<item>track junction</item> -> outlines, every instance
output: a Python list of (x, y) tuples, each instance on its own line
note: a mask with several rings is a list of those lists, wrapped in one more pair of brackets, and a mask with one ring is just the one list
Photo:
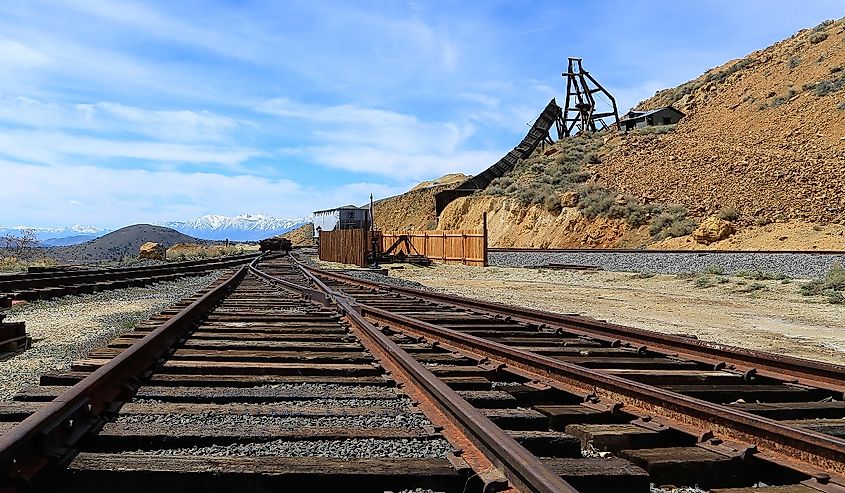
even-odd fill
[(437, 491), (516, 491), (647, 492), (651, 485), (695, 485), (718, 492), (845, 492), (845, 367), (744, 350), (590, 320), (370, 282), (337, 273), (309, 268), (290, 257), (271, 253), (233, 270), (213, 286), (112, 341), (68, 370), (43, 375), (40, 386), (27, 389), (0, 407), (0, 454), (5, 490), (67, 491), (72, 490), (180, 491), (297, 489), (387, 491), (421, 488)]

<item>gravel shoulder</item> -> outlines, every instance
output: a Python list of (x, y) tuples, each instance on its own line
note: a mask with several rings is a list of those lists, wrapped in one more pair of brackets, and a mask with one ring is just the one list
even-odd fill
[(732, 276), (712, 276), (708, 287), (698, 287), (698, 279), (674, 275), (656, 275), (649, 277), (627, 272), (580, 272), (498, 267), (487, 268), (436, 264), (427, 268), (405, 265), (400, 269), (390, 269), (390, 277), (419, 283), (434, 291), (564, 313), (579, 314), (612, 322), (665, 333), (697, 335), (700, 339), (845, 365), (845, 305), (830, 304), (817, 297), (803, 297), (798, 291), (801, 281), (764, 280), (754, 281)]
[(140, 322), (207, 286), (220, 276), (221, 272), (217, 271), (207, 275), (187, 278), (176, 281), (156, 284), (149, 286), (110, 291), (78, 296), (71, 296), (14, 306), (9, 312), (8, 321), (25, 321), (27, 329), (34, 341), (31, 348), (0, 361), (0, 399), (10, 399), (24, 386), (37, 384), (41, 375), (49, 371), (69, 369), (74, 360), (84, 357), (92, 350), (104, 346), (113, 338), (132, 329)]

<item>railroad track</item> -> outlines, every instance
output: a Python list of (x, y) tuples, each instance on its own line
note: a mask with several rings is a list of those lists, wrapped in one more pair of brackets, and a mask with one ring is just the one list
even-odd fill
[[(0, 463), (4, 472), (4, 492), (30, 486), (45, 491), (124, 489), (130, 491), (189, 491), (298, 489), (384, 491), (424, 488), (436, 491), (493, 491), (510, 486), (518, 491), (647, 492), (650, 484), (698, 485), (715, 490), (766, 485), (753, 492), (842, 491), (845, 444), (834, 425), (843, 417), (841, 367), (778, 359), (680, 338), (685, 345), (645, 332), (619, 338), (613, 326), (589, 329), (583, 319), (557, 321), (556, 315), (377, 285), (336, 274), (301, 269), (286, 258), (266, 257), (223, 278), (216, 285), (120, 337), (68, 370), (43, 376), (40, 387), (27, 389), (0, 408)], [(756, 372), (744, 366), (755, 358)]]
[(202, 274), (211, 270), (221, 269), (248, 263), (255, 258), (258, 254), (247, 254), (229, 257), (170, 263), (169, 264), (143, 267), (63, 271), (20, 274), (0, 276), (0, 298), (28, 301), (88, 293), (98, 291), (148, 285), (153, 283), (179, 279), (186, 276)]

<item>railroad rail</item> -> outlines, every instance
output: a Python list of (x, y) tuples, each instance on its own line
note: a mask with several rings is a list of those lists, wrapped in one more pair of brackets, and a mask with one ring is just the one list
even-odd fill
[[(333, 287), (356, 299), (357, 311), (373, 321), (451, 349), (473, 352), (480, 362), (507, 369), (529, 372), (546, 386), (578, 393), (587, 401), (619, 409), (634, 421), (610, 429), (600, 426), (589, 432), (582, 425), (564, 429), (596, 443), (611, 437), (630, 447), (631, 440), (654, 422), (696, 438), (693, 452), (734, 441), (731, 448), (747, 462), (764, 461), (768, 467), (784, 467), (807, 475), (797, 487), (841, 492), (845, 470), (845, 419), (845, 367), (720, 345), (685, 337), (672, 336), (601, 322), (578, 316), (566, 316), (372, 282), (332, 272), (311, 271)], [(613, 450), (652, 472), (693, 449), (662, 446), (663, 450), (620, 450), (616, 444)], [(543, 407), (539, 411), (554, 420), (555, 412)], [(697, 477), (698, 484), (707, 484), (707, 479)], [(729, 451), (709, 450), (717, 455)]]
[(19, 274), (0, 276), (0, 297), (29, 301), (108, 290), (147, 285), (152, 283), (172, 280), (191, 275), (199, 275), (208, 271), (227, 268), (248, 263), (255, 259), (257, 254), (241, 255), (192, 261), (176, 262), (160, 265), (140, 267), (80, 270)]
[(65, 370), (43, 375), (40, 386), (23, 390), (13, 402), (0, 404), (2, 491), (33, 489), (48, 491), (123, 489), (129, 491), (191, 491), (296, 489), (390, 491), (421, 487), (435, 491), (484, 491), (649, 492), (651, 485), (698, 485), (716, 492), (843, 492), (845, 461), (841, 367), (786, 359), (771, 360), (765, 354), (713, 346), (687, 338), (661, 340), (657, 333), (626, 333), (618, 326), (590, 327), (587, 319), (556, 315), (381, 284), (303, 267), (286, 257), (269, 255), (232, 271), (205, 291), (164, 312)]

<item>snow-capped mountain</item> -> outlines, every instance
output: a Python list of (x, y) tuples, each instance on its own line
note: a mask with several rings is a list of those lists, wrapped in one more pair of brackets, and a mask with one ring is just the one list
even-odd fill
[[(88, 240), (101, 235), (106, 234), (109, 230), (100, 229), (93, 226), (75, 225), (67, 227), (41, 227), (19, 226), (10, 226), (0, 225), (0, 235), (10, 235), (19, 236), (28, 230), (32, 230), (35, 234), (36, 238), (40, 243), (46, 240), (57, 240), (67, 238), (74, 237), (74, 241), (79, 240), (79, 242)], [(66, 243), (59, 242), (61, 245)]]
[(189, 221), (176, 221), (163, 224), (182, 233), (202, 239), (219, 240), (228, 239), (232, 241), (255, 241), (287, 232), (309, 222), (311, 218), (279, 218), (263, 214), (244, 214), (231, 217), (213, 214), (208, 214)]

